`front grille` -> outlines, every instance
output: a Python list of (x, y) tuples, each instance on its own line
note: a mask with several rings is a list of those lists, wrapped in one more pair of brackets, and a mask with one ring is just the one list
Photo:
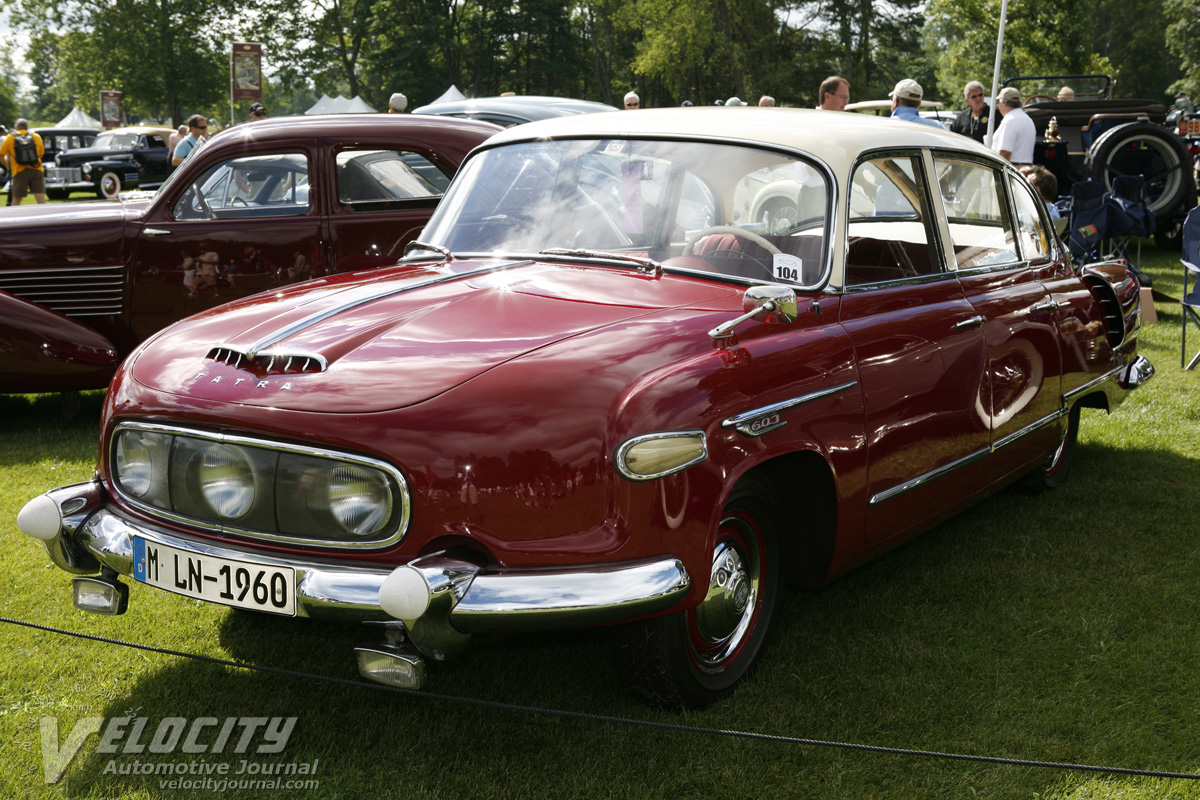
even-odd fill
[(101, 267), (72, 267), (0, 271), (0, 289), (16, 296), (72, 317), (86, 317), (116, 315), (122, 312), (125, 302), (124, 266), (118, 265)]
[(81, 168), (47, 167), (45, 179), (48, 185), (67, 185), (82, 182)]

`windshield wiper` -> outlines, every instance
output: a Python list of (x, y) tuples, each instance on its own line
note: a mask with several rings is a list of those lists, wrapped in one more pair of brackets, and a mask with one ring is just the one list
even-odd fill
[(449, 249), (440, 246), (413, 240), (405, 248), (401, 258), (407, 258), (412, 250), (425, 250), (440, 255), (445, 261), (453, 261), (454, 257)]
[(572, 257), (602, 259), (630, 262), (638, 265), (641, 271), (651, 274), (660, 274), (663, 266), (658, 262), (647, 257), (641, 257), (620, 253), (605, 251), (585, 249), (555, 248), (540, 250), (539, 255), (558, 255)]

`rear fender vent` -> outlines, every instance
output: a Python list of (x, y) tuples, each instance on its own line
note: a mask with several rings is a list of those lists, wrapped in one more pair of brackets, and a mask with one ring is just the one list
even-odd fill
[(1126, 328), (1122, 312), (1121, 304), (1113, 288), (1108, 282), (1097, 276), (1085, 275), (1083, 278), (1091, 293), (1101, 307), (1107, 338), (1110, 345), (1114, 350), (1122, 344), (1125, 338)]
[(300, 352), (266, 351), (250, 354), (232, 346), (223, 344), (213, 348), (207, 353), (207, 358), (236, 368), (245, 370), (258, 376), (306, 374), (325, 372), (328, 366), (325, 358), (317, 354)]

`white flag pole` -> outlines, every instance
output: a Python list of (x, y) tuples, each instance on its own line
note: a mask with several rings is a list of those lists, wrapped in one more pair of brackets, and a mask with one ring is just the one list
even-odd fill
[(991, 95), (992, 109), (988, 116), (988, 127), (985, 139), (985, 145), (991, 147), (993, 133), (995, 125), (995, 118), (999, 112), (997, 96), (999, 89), (1000, 70), (1007, 10), (1007, 0), (1002, 0), (998, 35), (995, 59)]

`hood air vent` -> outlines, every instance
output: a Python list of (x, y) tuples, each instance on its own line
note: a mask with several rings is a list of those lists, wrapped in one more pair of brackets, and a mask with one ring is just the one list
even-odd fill
[(327, 360), (321, 355), (299, 352), (266, 351), (250, 354), (229, 345), (219, 345), (208, 352), (207, 358), (236, 368), (245, 370), (259, 376), (322, 373), (328, 368)]

